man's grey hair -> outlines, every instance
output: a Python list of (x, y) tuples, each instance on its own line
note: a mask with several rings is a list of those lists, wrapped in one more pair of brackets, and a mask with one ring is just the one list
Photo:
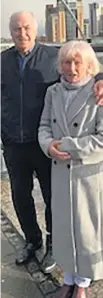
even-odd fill
[(19, 15), (24, 14), (30, 14), (31, 18), (32, 17), (34, 24), (35, 29), (37, 32), (38, 26), (38, 25), (36, 17), (33, 12), (25, 11), (18, 11), (20, 12), (16, 12), (11, 15), (9, 23), (9, 28), (11, 32), (12, 28), (12, 24), (16, 21), (15, 20)]

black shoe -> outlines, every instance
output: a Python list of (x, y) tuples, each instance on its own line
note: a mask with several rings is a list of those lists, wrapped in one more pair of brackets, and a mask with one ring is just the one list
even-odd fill
[(38, 241), (35, 245), (31, 243), (26, 243), (26, 244), (16, 259), (16, 265), (20, 265), (27, 264), (30, 260), (31, 258), (35, 256), (35, 251), (41, 248), (43, 243), (42, 244), (42, 239)]
[(56, 296), (54, 297), (57, 298), (72, 298), (73, 291), (74, 289), (74, 284), (73, 286), (71, 285), (72, 286), (66, 285), (64, 284), (59, 291), (58, 291)]
[(56, 262), (54, 260), (52, 256), (52, 254), (51, 250), (48, 250), (48, 251), (45, 255), (42, 261), (41, 266), (40, 266), (42, 270), (45, 274), (49, 274), (50, 273), (54, 270), (56, 266)]

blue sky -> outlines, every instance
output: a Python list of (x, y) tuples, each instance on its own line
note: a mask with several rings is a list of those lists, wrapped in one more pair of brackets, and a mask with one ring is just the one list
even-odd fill
[[(1, 0), (1, 34), (3, 37), (7, 37), (9, 36), (9, 32), (8, 28), (9, 18), (12, 13), (16, 11), (25, 10), (33, 11), (36, 15), (39, 22), (41, 26), (44, 25), (45, 19), (45, 5), (48, 4), (56, 4), (56, 0), (28, 0), (30, 1), (24, 0)], [(88, 3), (91, 3), (96, 2), (93, 0), (83, 0), (84, 4), (84, 16), (87, 17), (88, 15)], [(95, 1), (99, 3), (103, 3), (103, 0), (97, 0)]]

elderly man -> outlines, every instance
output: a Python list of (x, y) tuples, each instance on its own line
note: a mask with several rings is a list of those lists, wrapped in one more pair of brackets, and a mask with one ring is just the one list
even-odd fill
[[(16, 263), (20, 265), (28, 262), (31, 257), (35, 255), (35, 251), (39, 249), (42, 245), (42, 233), (37, 221), (36, 212), (33, 197), (32, 199), (33, 181), (33, 172), (35, 171), (39, 182), (46, 207), (45, 212), (46, 228), (47, 232), (46, 245), (46, 254), (43, 260), (43, 268), (46, 273), (50, 272), (55, 267), (55, 263), (52, 258), (52, 231), (51, 208), (51, 160), (46, 157), (40, 149), (37, 137), (39, 122), (44, 102), (44, 97), (47, 87), (59, 80), (59, 75), (56, 69), (56, 65), (57, 49), (38, 44), (36, 41), (37, 29), (37, 23), (32, 13), (26, 12), (20, 12), (12, 15), (10, 19), (10, 32), (15, 46), (3, 52), (1, 59), (1, 68), (2, 86), (1, 90), (2, 108), (2, 140), (4, 148), (4, 156), (10, 179), (13, 203), (21, 228), (24, 233), (26, 242), (25, 246), (18, 257), (16, 259)], [(97, 95), (101, 99), (101, 91), (103, 84), (103, 74), (99, 74), (96, 78), (97, 83), (95, 84)]]

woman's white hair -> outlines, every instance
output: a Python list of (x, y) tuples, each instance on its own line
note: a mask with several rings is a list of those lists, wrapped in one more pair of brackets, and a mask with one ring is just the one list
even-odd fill
[(89, 65), (88, 69), (87, 70), (87, 74), (94, 76), (99, 72), (100, 66), (99, 62), (94, 51), (89, 43), (85, 41), (73, 40), (74, 41), (70, 41), (65, 44), (60, 48), (58, 56), (58, 69), (61, 74), (62, 72), (62, 66), (65, 61), (72, 57), (75, 57), (76, 53), (77, 54), (82, 58), (83, 62), (83, 63), (87, 63), (87, 67)]

